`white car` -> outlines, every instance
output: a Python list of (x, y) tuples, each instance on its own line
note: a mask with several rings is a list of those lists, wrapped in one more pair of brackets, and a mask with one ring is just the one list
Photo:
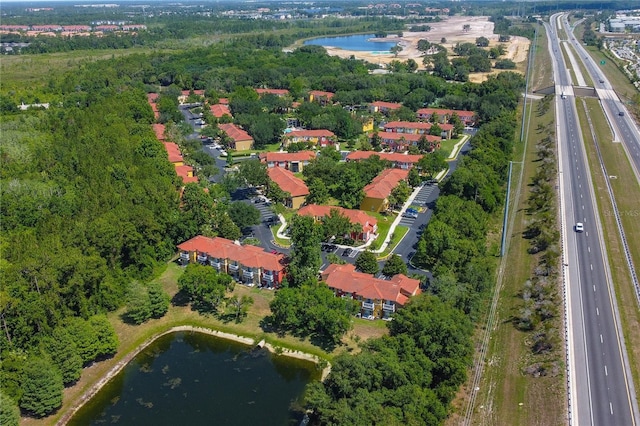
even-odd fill
[(577, 222), (575, 225), (575, 232), (579, 232), (578, 233), (584, 232), (584, 226), (582, 222)]

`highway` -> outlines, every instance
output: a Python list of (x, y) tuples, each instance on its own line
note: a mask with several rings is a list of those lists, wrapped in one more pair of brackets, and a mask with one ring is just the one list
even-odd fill
[[(556, 133), (558, 144), (563, 252), (566, 307), (570, 414), (570, 425), (591, 425), (634, 426), (638, 424), (638, 414), (633, 385), (626, 361), (626, 351), (620, 329), (602, 231), (596, 207), (596, 203), (570, 79), (557, 35), (557, 27), (560, 13), (551, 17), (551, 25), (545, 23), (549, 39), (549, 48), (553, 62), (556, 92), (566, 96), (556, 96)], [(576, 222), (584, 223), (584, 232), (574, 232)]]
[(571, 43), (592, 79), (596, 90), (601, 101), (601, 104), (614, 133), (614, 141), (623, 143), (628, 156), (633, 167), (636, 179), (640, 185), (640, 133), (633, 119), (626, 108), (623, 102), (619, 99), (612, 86), (603, 72), (599, 69), (599, 65), (588, 53), (580, 42), (575, 37), (573, 33), (573, 27), (570, 26), (567, 20), (567, 15), (563, 15), (562, 19), (569, 39), (569, 43)]

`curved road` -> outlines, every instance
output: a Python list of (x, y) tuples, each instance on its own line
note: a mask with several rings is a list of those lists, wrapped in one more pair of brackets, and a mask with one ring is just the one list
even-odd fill
[[(570, 392), (571, 425), (592, 425), (633, 426), (637, 424), (637, 407), (629, 370), (624, 362), (625, 346), (619, 328), (619, 324), (604, 243), (583, 142), (570, 80), (557, 36), (557, 19), (559, 15), (553, 15), (550, 26), (545, 23), (549, 37), (549, 47), (553, 61), (556, 92), (566, 94), (556, 98), (556, 113), (563, 237), (564, 276), (566, 288)], [(581, 233), (573, 232), (576, 221), (584, 223), (585, 232)]]

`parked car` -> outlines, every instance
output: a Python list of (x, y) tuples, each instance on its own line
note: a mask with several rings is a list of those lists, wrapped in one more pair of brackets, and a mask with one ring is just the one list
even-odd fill
[(342, 256), (348, 256), (352, 253), (352, 249), (348, 248), (346, 248), (343, 252)]

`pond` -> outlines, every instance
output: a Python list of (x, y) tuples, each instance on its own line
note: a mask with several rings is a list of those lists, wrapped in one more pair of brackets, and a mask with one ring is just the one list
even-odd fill
[(389, 53), (390, 49), (396, 45), (396, 42), (389, 42), (375, 41), (374, 34), (356, 35), (332, 37), (315, 38), (304, 42), (305, 45), (318, 45), (328, 47), (334, 47), (346, 50), (363, 51), (367, 51), (375, 53)]
[(243, 344), (196, 332), (177, 332), (160, 337), (146, 348), (74, 415), (68, 425), (132, 424), (167, 425), (187, 424), (192, 425), (222, 424), (227, 425), (299, 425), (303, 415), (300, 406), (305, 386), (312, 380), (319, 380), (320, 374), (314, 363), (272, 354), (266, 349), (252, 349)]

